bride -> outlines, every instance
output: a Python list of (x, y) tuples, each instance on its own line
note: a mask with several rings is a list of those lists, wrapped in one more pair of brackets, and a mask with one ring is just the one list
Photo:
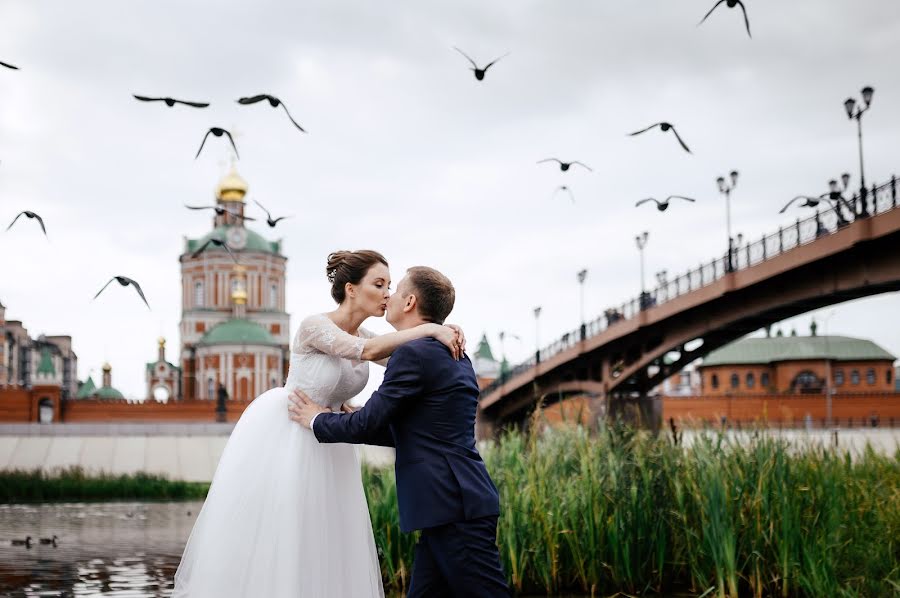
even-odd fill
[(376, 251), (340, 251), (329, 255), (326, 269), (337, 310), (307, 317), (301, 323), (292, 344), (289, 371), (285, 386), (272, 389), (255, 398), (239, 419), (222, 454), (207, 497), (188, 540), (175, 579), (174, 598), (284, 597), (361, 598), (385, 595), (355, 447), (348, 444), (319, 444), (309, 429), (294, 424), (286, 415), (288, 394), (298, 386), (315, 401), (334, 410), (364, 389), (368, 379), (368, 360), (383, 363), (399, 345), (428, 335), (446, 344), (457, 359), (462, 354), (464, 339), (458, 329), (431, 323), (378, 337), (359, 325), (370, 316), (383, 316), (389, 296), (390, 276), (386, 259)]

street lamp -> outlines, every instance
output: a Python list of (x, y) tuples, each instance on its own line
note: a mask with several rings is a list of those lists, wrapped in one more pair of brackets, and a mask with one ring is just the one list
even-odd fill
[(845, 99), (844, 105), (848, 118), (857, 121), (860, 169), (860, 201), (861, 205), (859, 215), (863, 217), (868, 216), (867, 199), (867, 191), (865, 183), (863, 161), (863, 151), (861, 121), (862, 116), (870, 107), (874, 89), (869, 86), (865, 86), (861, 91), (863, 101), (861, 106), (853, 97)]
[(535, 317), (535, 341), (536, 345), (535, 358), (536, 364), (540, 362), (540, 353), (539, 330), (539, 317), (541, 313), (542, 308), (539, 306), (534, 308), (533, 312)]
[(649, 233), (645, 230), (641, 234), (636, 236), (635, 239), (636, 244), (639, 250), (640, 260), (640, 272), (641, 290), (639, 302), (641, 310), (646, 307), (646, 293), (644, 269), (644, 249), (647, 245)]
[(580, 289), (580, 326), (581, 338), (583, 341), (586, 337), (586, 327), (584, 313), (584, 284), (588, 272), (587, 269), (582, 269), (577, 274), (577, 279)]
[(730, 184), (727, 184), (725, 178), (721, 176), (717, 178), (718, 191), (725, 196), (726, 202), (726, 223), (728, 239), (728, 253), (727, 272), (734, 272), (732, 257), (732, 250), (733, 242), (731, 232), (730, 193), (736, 186), (738, 178), (738, 172), (734, 170), (729, 173), (730, 180)]
[(826, 367), (826, 424), (830, 429), (833, 425), (832, 418), (832, 399), (833, 393), (832, 382), (831, 359), (829, 352), (828, 324), (831, 317), (835, 315), (836, 311), (831, 309), (827, 316), (823, 319), (824, 325), (824, 336)]

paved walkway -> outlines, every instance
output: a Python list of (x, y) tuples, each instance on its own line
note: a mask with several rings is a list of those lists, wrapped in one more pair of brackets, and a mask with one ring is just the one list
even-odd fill
[[(211, 480), (234, 424), (1, 424), (0, 429), (0, 470), (30, 470), (41, 469), (45, 471), (78, 466), (92, 473), (104, 471), (115, 474), (154, 473), (176, 480), (207, 482)], [(392, 465), (394, 458), (394, 449), (380, 447), (360, 446), (361, 460), (377, 465)]]

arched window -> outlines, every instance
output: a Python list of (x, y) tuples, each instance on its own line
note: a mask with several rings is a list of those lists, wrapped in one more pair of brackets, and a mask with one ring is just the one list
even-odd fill
[(273, 283), (270, 287), (269, 300), (269, 306), (273, 309), (277, 308), (278, 302), (278, 285)]
[(763, 372), (761, 375), (760, 380), (761, 387), (768, 388), (770, 383), (769, 376), (768, 372)]
[(858, 370), (855, 369), (851, 371), (851, 373), (850, 380), (852, 385), (859, 385), (860, 383), (860, 374)]
[(755, 378), (754, 374), (751, 372), (746, 374), (745, 383), (747, 388), (749, 389), (754, 387), (755, 383)]
[(836, 369), (834, 375), (834, 381), (835, 385), (840, 386), (844, 386), (845, 380), (844, 371), (841, 369)]
[(215, 385), (215, 381), (213, 377), (208, 378), (207, 391), (207, 399), (212, 400), (217, 398), (215, 391), (216, 390)]
[(53, 402), (47, 398), (42, 398), (39, 402), (39, 423), (52, 423), (54, 414)]
[(892, 382), (892, 372), (890, 368), (889, 367), (886, 371), (886, 382), (889, 386)]
[(204, 289), (204, 285), (202, 281), (196, 281), (194, 285), (194, 303), (195, 307), (204, 307), (205, 296)]
[(803, 370), (794, 379), (792, 384), (793, 388), (796, 392), (807, 393), (814, 393), (821, 392), (824, 384), (822, 380), (816, 376), (814, 372), (807, 370)]
[(874, 368), (868, 368), (866, 372), (866, 381), (868, 385), (874, 385), (876, 382), (876, 376)]
[(710, 380), (712, 389), (718, 389), (719, 385), (719, 380), (717, 374), (712, 374)]
[(735, 389), (739, 387), (739, 377), (737, 373), (733, 373), (731, 376), (730, 381), (730, 385), (732, 389)]

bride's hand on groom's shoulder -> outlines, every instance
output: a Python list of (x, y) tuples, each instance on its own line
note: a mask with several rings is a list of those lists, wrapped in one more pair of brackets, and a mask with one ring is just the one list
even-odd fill
[(355, 412), (356, 410), (347, 403), (346, 402), (341, 404), (341, 412), (347, 414), (351, 414)]
[(462, 357), (464, 337), (461, 337), (458, 327), (436, 324), (424, 324), (432, 328), (429, 331), (431, 336), (446, 346), (450, 351), (454, 359), (458, 360)]
[(466, 347), (466, 340), (465, 335), (463, 329), (459, 325), (453, 324), (445, 324), (445, 326), (451, 328), (456, 332), (460, 347), (460, 358), (465, 351)]

